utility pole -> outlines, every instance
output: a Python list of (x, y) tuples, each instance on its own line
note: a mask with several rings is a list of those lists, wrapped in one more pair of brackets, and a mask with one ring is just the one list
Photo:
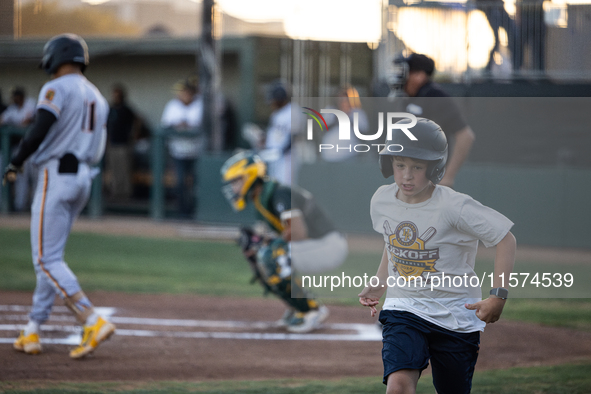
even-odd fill
[(202, 0), (202, 28), (199, 52), (199, 63), (200, 89), (203, 99), (203, 129), (207, 134), (209, 142), (209, 148), (211, 152), (220, 152), (223, 147), (223, 141), (218, 125), (217, 108), (216, 76), (217, 72), (216, 49), (216, 44), (214, 38), (213, 26), (214, 12), (214, 0)]

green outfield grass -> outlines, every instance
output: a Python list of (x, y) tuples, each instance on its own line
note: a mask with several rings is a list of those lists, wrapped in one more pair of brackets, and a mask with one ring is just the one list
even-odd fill
[[(238, 247), (232, 242), (206, 242), (186, 240), (172, 240), (132, 237), (100, 235), (83, 233), (72, 233), (66, 248), (65, 260), (77, 276), (82, 287), (87, 291), (101, 290), (134, 293), (195, 293), (215, 295), (258, 296), (262, 294), (260, 286), (250, 285), (251, 272)], [(0, 276), (0, 288), (8, 290), (34, 290), (35, 280), (30, 252), (29, 232), (25, 230), (12, 230), (0, 229), (0, 259), (3, 275)]]
[[(171, 293), (259, 297), (263, 294), (260, 286), (248, 284), (251, 273), (237, 246), (230, 242), (206, 242), (187, 240), (172, 240), (74, 233), (70, 238), (66, 251), (66, 260), (77, 275), (84, 289), (133, 293)], [(279, 394), (340, 393), (383, 393), (385, 389), (379, 377), (369, 378), (349, 378), (336, 381), (286, 380), (253, 381), (189, 382), (103, 382), (89, 383), (28, 381), (0, 382), (0, 392), (7, 393), (184, 393), (275, 393)], [(567, 393), (571, 394), (588, 393), (591, 386), (591, 364), (579, 364), (479, 372), (475, 374), (473, 393)], [(506, 305), (503, 318), (591, 331), (591, 299), (511, 299)], [(31, 261), (28, 231), (0, 229), (0, 289), (32, 291), (36, 284)], [(355, 253), (351, 254), (343, 269), (354, 270), (376, 268), (381, 255), (374, 253)], [(356, 289), (351, 289), (337, 298), (327, 298), (328, 302), (357, 305)], [(430, 376), (425, 376), (419, 382), (417, 393), (434, 393)], [(484, 271), (490, 269), (490, 262), (477, 262)], [(536, 262), (522, 262), (522, 266), (536, 266)]]
[[(27, 393), (46, 394), (71, 393), (108, 393), (159, 394), (163, 393), (256, 394), (338, 394), (385, 393), (385, 388), (379, 376), (371, 378), (348, 378), (335, 381), (323, 381), (290, 379), (261, 381), (232, 381), (197, 383), (191, 382), (109, 382), (87, 383), (27, 382), (28, 381), (0, 382), (0, 391), (4, 393), (23, 394)], [(477, 372), (473, 381), (472, 394), (496, 394), (500, 393), (521, 394), (587, 394), (591, 385), (591, 364), (522, 368)], [(419, 380), (417, 394), (430, 394), (435, 393), (430, 376), (425, 376)]]
[[(83, 288), (87, 291), (100, 290), (133, 293), (184, 293), (249, 297), (260, 297), (263, 291), (259, 285), (250, 285), (251, 271), (236, 245), (231, 242), (208, 242), (189, 240), (174, 240), (73, 233), (66, 248), (66, 260), (78, 277)], [(512, 299), (507, 302), (502, 318), (591, 331), (591, 300), (587, 299)], [(0, 289), (32, 291), (36, 285), (30, 253), (29, 234), (28, 230), (16, 230), (0, 229)], [(377, 253), (363, 253), (353, 252), (341, 271), (373, 274), (378, 264), (381, 255)], [(326, 302), (358, 306), (356, 295), (360, 289), (341, 289), (339, 296), (325, 297)], [(479, 272), (491, 271), (492, 262), (476, 262)], [(536, 267), (535, 262), (517, 262), (517, 267)], [(569, 269), (581, 270), (586, 269), (573, 265)]]

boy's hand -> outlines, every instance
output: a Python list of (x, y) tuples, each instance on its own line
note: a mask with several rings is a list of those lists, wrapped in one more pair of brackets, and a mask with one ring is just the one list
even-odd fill
[(366, 286), (362, 292), (358, 294), (359, 298), (359, 302), (364, 306), (369, 307), (371, 312), (371, 316), (373, 317), (377, 314), (377, 310), (375, 307), (379, 304), (381, 296), (383, 295), (384, 289), (380, 287), (376, 287)]
[(476, 310), (476, 315), (478, 318), (486, 323), (493, 323), (499, 320), (506, 300), (496, 297), (490, 297), (486, 299), (472, 304), (465, 304), (465, 307), (470, 310)]

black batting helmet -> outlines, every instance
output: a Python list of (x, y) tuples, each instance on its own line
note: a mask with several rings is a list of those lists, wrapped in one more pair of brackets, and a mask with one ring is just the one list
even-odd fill
[[(386, 145), (379, 155), (379, 163), (382, 174), (386, 178), (393, 175), (392, 156), (399, 156), (428, 161), (426, 176), (430, 181), (436, 184), (443, 178), (448, 155), (448, 145), (446, 136), (440, 126), (436, 123), (425, 118), (417, 118), (417, 125), (408, 129), (418, 140), (410, 140), (404, 133), (396, 132), (392, 134), (392, 139), (386, 141)], [(388, 149), (392, 145), (396, 145), (396, 149)], [(404, 119), (396, 123), (407, 123)], [(404, 148), (399, 151), (400, 146)]]
[(424, 71), (429, 77), (433, 74), (435, 70), (435, 65), (434, 60), (427, 56), (422, 54), (413, 53), (409, 56), (401, 60), (407, 63), (409, 68), (409, 72), (418, 71)]
[(78, 35), (68, 33), (56, 36), (50, 39), (45, 45), (43, 51), (43, 55), (40, 66), (42, 69), (50, 75), (55, 73), (61, 64), (72, 63), (76, 63), (81, 65), (82, 72), (84, 71), (89, 62), (88, 48), (86, 42)]

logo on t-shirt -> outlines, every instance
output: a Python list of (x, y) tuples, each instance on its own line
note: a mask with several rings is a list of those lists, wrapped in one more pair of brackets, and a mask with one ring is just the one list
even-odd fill
[(426, 244), (437, 232), (434, 227), (429, 227), (424, 233), (419, 236), (418, 227), (413, 223), (409, 221), (401, 222), (393, 232), (388, 221), (384, 221), (384, 229), (385, 233), (388, 237), (388, 250), (390, 254), (390, 259), (399, 274), (408, 279), (421, 276), (426, 272), (438, 272), (435, 268), (435, 263), (439, 258), (439, 248), (431, 249), (426, 249)]

